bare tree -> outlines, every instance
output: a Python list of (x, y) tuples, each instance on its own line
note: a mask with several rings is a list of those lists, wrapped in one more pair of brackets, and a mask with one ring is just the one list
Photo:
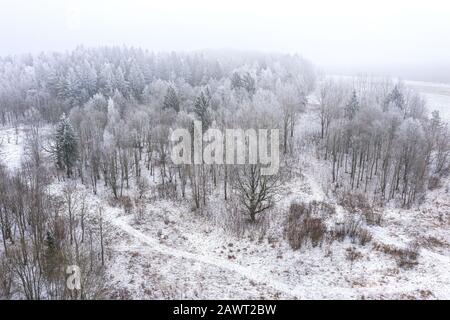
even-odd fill
[(265, 176), (261, 174), (261, 165), (246, 165), (238, 169), (235, 178), (234, 186), (238, 193), (240, 202), (244, 209), (245, 214), (249, 216), (251, 222), (255, 222), (258, 216), (274, 206), (276, 196), (279, 190), (280, 184), (280, 175)]

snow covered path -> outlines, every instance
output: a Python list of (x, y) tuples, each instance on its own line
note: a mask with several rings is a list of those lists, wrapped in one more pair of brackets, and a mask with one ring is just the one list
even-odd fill
[(371, 294), (378, 295), (389, 294), (393, 295), (398, 294), (405, 294), (411, 291), (421, 290), (421, 286), (413, 284), (406, 289), (398, 286), (394, 283), (377, 286), (352, 288), (348, 287), (324, 286), (313, 286), (309, 285), (293, 286), (272, 278), (270, 276), (256, 272), (253, 268), (249, 268), (227, 260), (207, 255), (196, 254), (174, 248), (160, 243), (158, 240), (148, 236), (128, 224), (127, 220), (127, 216), (110, 218), (110, 223), (144, 244), (144, 246), (139, 246), (115, 247), (115, 250), (122, 251), (137, 250), (142, 253), (155, 252), (181, 259), (193, 260), (208, 265), (214, 266), (224, 270), (238, 274), (248, 279), (258, 283), (272, 288), (296, 299), (321, 299), (325, 298), (342, 299), (357, 299), (364, 295)]
[(225, 260), (203, 255), (195, 254), (185, 251), (178, 250), (162, 244), (155, 239), (146, 235), (130, 226), (123, 218), (114, 218), (110, 220), (112, 224), (147, 245), (149, 250), (181, 259), (189, 259), (201, 262), (206, 264), (211, 265), (233, 272), (235, 272), (247, 278), (260, 283), (269, 285), (278, 290), (298, 298), (308, 298), (307, 292), (313, 292), (309, 290), (300, 290), (296, 288), (293, 288), (286, 284), (278, 281), (272, 280), (260, 275), (255, 271)]

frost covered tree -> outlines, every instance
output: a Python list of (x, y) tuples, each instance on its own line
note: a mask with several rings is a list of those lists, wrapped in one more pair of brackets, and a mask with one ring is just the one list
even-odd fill
[(136, 63), (133, 63), (130, 69), (130, 71), (128, 77), (128, 81), (130, 85), (130, 89), (132, 90), (134, 97), (140, 99), (146, 84), (145, 81), (144, 74)]
[(358, 111), (359, 111), (359, 104), (358, 99), (356, 95), (356, 91), (354, 89), (353, 91), (350, 100), (345, 107), (345, 117), (349, 120), (353, 120), (353, 119)]
[(210, 107), (210, 98), (208, 94), (206, 94), (202, 91), (198, 97), (196, 99), (194, 105), (194, 112), (198, 119), (202, 122), (203, 130), (206, 131), (211, 126), (212, 122), (212, 117)]
[(405, 99), (404, 95), (401, 91), (399, 85), (395, 85), (392, 91), (391, 92), (387, 97), (384, 104), (384, 109), (387, 110), (389, 109), (391, 105), (402, 111), (404, 111), (405, 107)]
[(164, 99), (163, 106), (164, 109), (172, 109), (179, 113), (180, 110), (180, 102), (178, 98), (177, 94), (175, 90), (172, 86), (169, 86), (166, 95)]
[[(306, 98), (303, 93), (301, 89), (290, 83), (282, 83), (281, 81), (277, 81), (276, 86), (276, 93), (281, 107), (283, 120), (283, 138), (284, 154), (287, 154), (288, 150), (288, 141), (294, 137), (294, 130), (297, 118), (306, 105)], [(291, 143), (292, 146), (292, 140)]]
[(67, 177), (71, 177), (73, 173), (73, 168), (77, 159), (78, 153), (77, 139), (73, 128), (68, 118), (63, 113), (57, 127), (55, 137), (54, 136), (55, 143), (54, 148), (54, 152), (56, 156), (56, 162), (58, 169), (66, 171)]
[(245, 215), (249, 217), (251, 222), (256, 222), (258, 216), (262, 214), (267, 210), (273, 207), (275, 203), (275, 197), (279, 191), (280, 184), (279, 175), (270, 175), (266, 176), (261, 174), (261, 165), (245, 165), (236, 171), (234, 186), (238, 193), (239, 200), (244, 210)]

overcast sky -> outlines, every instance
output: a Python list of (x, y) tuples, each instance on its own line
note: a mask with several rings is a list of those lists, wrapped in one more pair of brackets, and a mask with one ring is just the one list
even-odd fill
[(0, 0), (0, 55), (43, 51), (72, 49), (79, 44), (90, 46), (121, 44), (137, 46), (156, 51), (215, 49), (227, 48), (299, 53), (319, 65), (335, 70), (358, 68), (389, 66), (400, 69), (420, 68), (441, 70), (441, 66), (450, 66), (450, 4), (439, 0), (416, 1), (393, 1), (321, 0), (299, 1), (275, 0), (271, 1), (257, 0), (150, 0), (146, 1), (130, 0)]

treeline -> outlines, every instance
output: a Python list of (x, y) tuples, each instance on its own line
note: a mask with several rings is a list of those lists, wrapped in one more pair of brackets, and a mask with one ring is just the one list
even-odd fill
[(260, 73), (269, 70), (284, 73), (288, 70), (292, 74), (301, 74), (309, 87), (314, 84), (314, 71), (310, 63), (298, 56), (282, 55), (267, 55), (256, 53), (220, 52), (208, 51), (192, 53), (154, 53), (135, 48), (119, 47), (88, 48), (80, 47), (71, 52), (61, 53), (44, 53), (37, 55), (26, 55), (0, 58), (0, 123), (4, 124), (26, 119), (32, 116), (41, 118), (46, 121), (56, 122), (63, 112), (68, 113), (72, 107), (82, 106), (97, 94), (101, 95), (107, 99), (114, 96), (136, 104), (148, 102), (159, 81), (175, 83), (178, 88), (203, 86), (229, 77), (235, 87), (246, 87), (250, 90), (255, 90), (255, 75), (250, 72)]
[(409, 206), (426, 190), (429, 182), (449, 172), (450, 138), (447, 124), (441, 120), (436, 110), (430, 118), (425, 107), (425, 101), (416, 93), (406, 88), (400, 83), (371, 79), (360, 78), (352, 84), (329, 79), (321, 85), (319, 97), (319, 111), (321, 123), (320, 137), (323, 157), (331, 162), (331, 180), (335, 189), (344, 192), (352, 192), (359, 191), (378, 204), (397, 198), (403, 206)]

